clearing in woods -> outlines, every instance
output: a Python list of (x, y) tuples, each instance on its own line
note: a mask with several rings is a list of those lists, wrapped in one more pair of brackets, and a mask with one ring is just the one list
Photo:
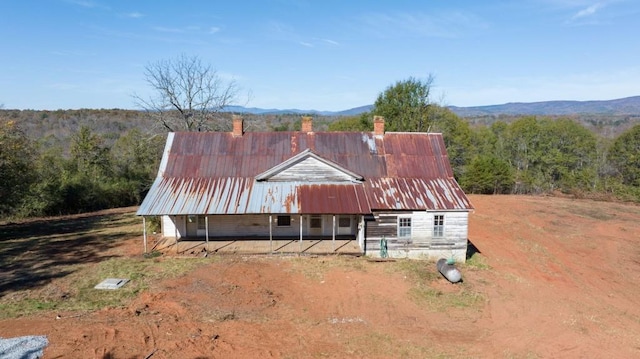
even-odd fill
[[(417, 358), (440, 357), (455, 358), (640, 357), (640, 277), (640, 207), (636, 205), (549, 197), (495, 196), (469, 196), (476, 209), (470, 216), (470, 239), (477, 251), (461, 269), (464, 282), (453, 286), (436, 272), (435, 264), (416, 261), (374, 262), (351, 256), (266, 256), (212, 255), (206, 258), (165, 256), (142, 258), (141, 221), (128, 209), (2, 225), (0, 237), (0, 337), (47, 335), (49, 342), (44, 358), (211, 358)], [(109, 276), (132, 279), (120, 290), (111, 292), (93, 290), (94, 284)]]

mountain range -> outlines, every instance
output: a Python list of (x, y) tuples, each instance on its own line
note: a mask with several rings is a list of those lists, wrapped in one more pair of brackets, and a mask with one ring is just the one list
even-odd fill
[[(596, 101), (548, 101), (524, 103), (522, 102), (508, 103), (497, 105), (477, 106), (469, 107), (447, 106), (451, 111), (464, 118), (471, 117), (496, 116), (501, 115), (561, 115), (584, 114), (611, 115), (640, 115), (640, 95), (619, 99)], [(224, 109), (228, 112), (260, 114), (305, 114), (327, 116), (351, 116), (360, 114), (371, 110), (374, 105), (367, 105), (341, 111), (325, 111), (290, 109), (265, 109), (252, 107), (230, 106)]]

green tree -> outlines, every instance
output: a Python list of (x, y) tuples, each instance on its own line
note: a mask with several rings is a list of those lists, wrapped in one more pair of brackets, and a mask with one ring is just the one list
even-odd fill
[(121, 200), (129, 205), (140, 203), (144, 195), (149, 189), (156, 176), (166, 137), (157, 135), (151, 136), (146, 136), (138, 129), (132, 129), (122, 136), (116, 141), (111, 149), (111, 155), (113, 166), (115, 186), (120, 193)]
[(102, 177), (110, 175), (111, 170), (109, 154), (109, 148), (105, 146), (103, 138), (99, 135), (93, 132), (87, 126), (81, 126), (76, 133), (72, 135), (70, 151), (71, 155), (70, 167), (71, 172), (89, 176), (97, 181)]
[(583, 191), (590, 191), (595, 189), (597, 170), (597, 139), (594, 134), (578, 123), (570, 119), (544, 119), (541, 123), (542, 134), (541, 149), (542, 157), (540, 167), (544, 180), (551, 184), (552, 189), (558, 188), (564, 191), (578, 190)]
[(514, 184), (514, 173), (509, 163), (491, 154), (487, 154), (477, 156), (471, 161), (460, 181), (463, 188), (470, 193), (491, 194), (503, 194), (510, 193)]
[(385, 117), (385, 129), (389, 131), (406, 132), (425, 132), (429, 131), (432, 120), (430, 117), (431, 113), (430, 108), (432, 104), (430, 98), (431, 87), (434, 80), (433, 76), (429, 75), (427, 79), (421, 80), (411, 77), (406, 80), (397, 82), (383, 91), (376, 99), (372, 113), (378, 115)]
[(353, 116), (345, 117), (339, 120), (333, 122), (329, 124), (328, 129), (330, 131), (372, 131), (373, 127), (372, 115), (368, 111), (357, 116)]
[(34, 174), (33, 161), (35, 153), (33, 145), (15, 121), (0, 119), (0, 216), (12, 215), (21, 206), (31, 184), (35, 178)]
[(473, 146), (472, 139), (472, 132), (468, 124), (448, 109), (434, 104), (429, 107), (431, 123), (430, 128), (430, 132), (438, 132), (442, 133), (448, 155), (455, 177), (459, 179), (469, 161), (476, 153)]
[(615, 172), (619, 177), (622, 183), (629, 186), (640, 187), (640, 124), (638, 124), (623, 133), (615, 139), (609, 152), (609, 159), (614, 168)]
[(506, 143), (505, 147), (512, 165), (515, 169), (516, 183), (515, 193), (538, 193), (552, 191), (558, 189), (567, 191), (572, 190), (592, 190), (595, 185), (596, 173), (596, 156), (597, 142), (595, 136), (578, 123), (568, 119), (551, 120), (547, 118), (539, 119), (530, 116), (519, 119), (511, 124), (505, 134)]

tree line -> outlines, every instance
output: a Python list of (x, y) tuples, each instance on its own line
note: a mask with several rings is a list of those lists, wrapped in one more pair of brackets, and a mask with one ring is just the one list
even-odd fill
[(80, 213), (102, 209), (136, 205), (140, 203), (155, 177), (164, 144), (165, 137), (157, 135), (147, 136), (139, 129), (132, 129), (124, 133), (109, 145), (104, 137), (94, 132), (88, 127), (82, 126), (68, 138), (52, 143), (45, 140), (31, 140), (14, 120), (0, 119), (0, 213), (0, 218), (43, 216)]
[(574, 119), (528, 116), (523, 116), (508, 123), (499, 120), (487, 125), (472, 125), (449, 110), (430, 101), (429, 93), (433, 79), (429, 77), (425, 80), (410, 78), (390, 86), (379, 95), (371, 112), (336, 121), (329, 125), (329, 130), (371, 130), (373, 114), (385, 117), (385, 128), (391, 131), (427, 131), (443, 133), (450, 161), (456, 178), (466, 192), (482, 194), (527, 194), (562, 193), (585, 197), (613, 198), (640, 202), (640, 124), (635, 125), (613, 139), (596, 134)]
[[(214, 71), (194, 58), (183, 57), (171, 62), (163, 62), (147, 67), (148, 80), (159, 96), (140, 102), (149, 106), (143, 121), (136, 112), (120, 110), (79, 110), (90, 122), (83, 122), (65, 112), (25, 112), (39, 118), (35, 122), (49, 123), (51, 129), (42, 133), (31, 127), (28, 135), (23, 125), (35, 126), (33, 121), (22, 121), (17, 111), (0, 111), (0, 218), (59, 215), (140, 204), (155, 178), (162, 153), (167, 131), (188, 131), (229, 130), (231, 114), (222, 110), (234, 100), (238, 90), (234, 82), (226, 84), (219, 82)], [(357, 116), (321, 119), (316, 130), (343, 131), (373, 131), (373, 115), (384, 116), (386, 131), (441, 132), (456, 179), (467, 193), (498, 194), (536, 194), (560, 192), (579, 196), (614, 198), (640, 202), (640, 123), (614, 138), (598, 135), (573, 119), (524, 116), (508, 123), (499, 120), (489, 124), (471, 124), (430, 99), (433, 76), (423, 80), (412, 78), (397, 82), (380, 93), (371, 111)], [(248, 115), (247, 131), (295, 131), (300, 129), (300, 115)], [(127, 121), (103, 120), (100, 114), (104, 112), (126, 116)], [(49, 132), (67, 127), (65, 132)], [(95, 131), (106, 124), (106, 131)]]
[[(640, 202), (640, 125), (635, 126), (613, 139), (600, 137), (573, 120), (526, 116), (509, 123), (498, 121), (488, 126), (472, 126), (445, 108), (431, 104), (425, 111), (420, 127), (427, 126), (430, 132), (442, 132), (456, 179), (466, 192), (486, 194), (539, 194), (559, 192), (584, 197), (613, 198)], [(31, 140), (15, 121), (0, 118), (0, 218), (42, 216), (77, 213), (115, 207), (138, 205), (155, 179), (166, 136), (162, 134), (151, 134), (138, 128), (128, 129), (117, 137), (102, 135), (82, 125), (67, 138), (53, 142), (46, 139)], [(329, 131), (373, 131), (372, 112), (357, 116), (340, 118), (328, 124)], [(412, 119), (406, 118), (401, 122), (385, 115), (386, 129), (390, 131), (412, 131)], [(299, 121), (295, 121), (286, 130), (299, 130)], [(384, 111), (378, 108), (379, 113), (384, 115)]]

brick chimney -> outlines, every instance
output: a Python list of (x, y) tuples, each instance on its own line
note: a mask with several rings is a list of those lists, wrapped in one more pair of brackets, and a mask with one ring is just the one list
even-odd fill
[(385, 131), (384, 130), (384, 117), (380, 116), (374, 116), (374, 135), (379, 136), (383, 136)]
[(301, 130), (302, 132), (307, 133), (313, 132), (312, 123), (312, 117), (304, 116), (303, 118), (302, 116)]
[(232, 118), (233, 124), (233, 128), (232, 133), (233, 137), (241, 137), (243, 134), (243, 120), (241, 116), (237, 115), (233, 115)]

